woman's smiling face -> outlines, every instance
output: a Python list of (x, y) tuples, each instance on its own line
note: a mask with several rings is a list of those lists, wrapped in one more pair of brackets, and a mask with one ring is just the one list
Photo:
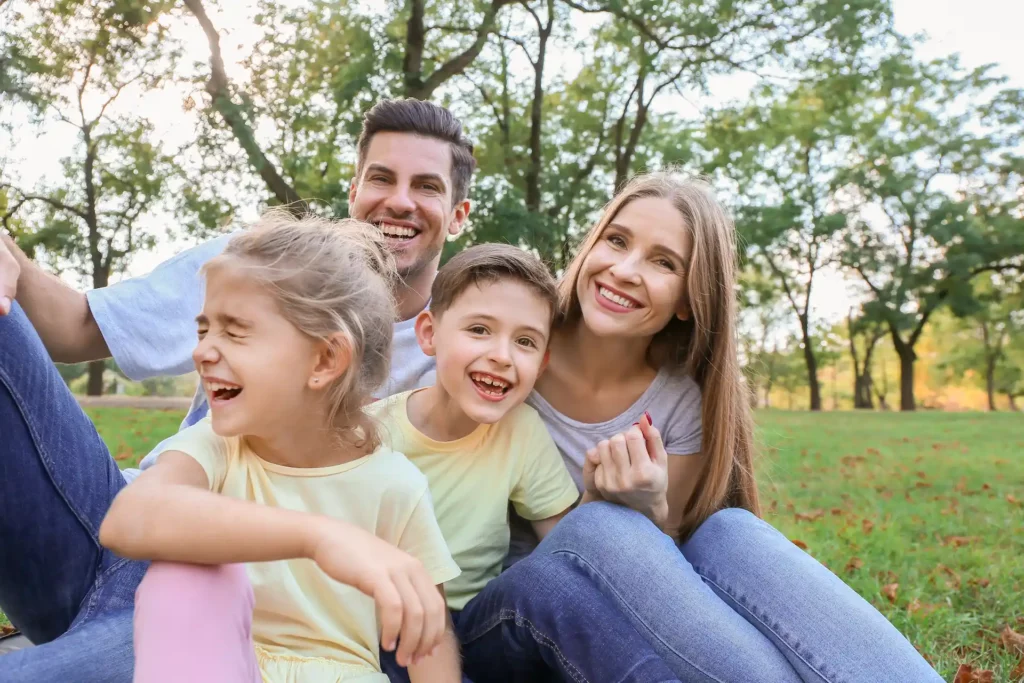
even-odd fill
[(644, 197), (632, 200), (620, 209), (606, 227), (584, 260), (576, 286), (582, 317), (588, 328), (598, 336), (652, 336), (664, 328), (673, 316), (689, 317), (685, 276), (691, 242), (683, 217), (669, 200), (657, 197)]

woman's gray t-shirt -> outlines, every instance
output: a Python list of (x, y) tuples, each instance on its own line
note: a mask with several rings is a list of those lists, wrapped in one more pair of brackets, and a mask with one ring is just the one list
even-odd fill
[[(699, 453), (701, 449), (701, 392), (695, 381), (688, 376), (661, 370), (643, 395), (625, 411), (611, 420), (597, 423), (586, 423), (571, 419), (557, 410), (534, 390), (527, 399), (526, 403), (537, 410), (556, 444), (571, 475), (579, 489), (583, 489), (582, 468), (586, 452), (601, 441), (623, 432), (641, 419), (645, 411), (650, 413), (654, 426), (660, 431), (667, 453), (677, 456)], [(520, 523), (514, 523), (508, 565), (529, 553), (536, 544), (532, 530)]]

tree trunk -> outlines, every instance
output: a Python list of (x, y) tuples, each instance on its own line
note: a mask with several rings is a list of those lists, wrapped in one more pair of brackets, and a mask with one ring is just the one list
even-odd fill
[(801, 317), (801, 323), (803, 342), (803, 351), (807, 370), (808, 380), (810, 391), (810, 411), (819, 411), (822, 409), (820, 388), (817, 375), (817, 364), (808, 330), (808, 327), (805, 319)]
[(1012, 393), (1007, 392), (1007, 396), (1009, 401), (1009, 407), (1011, 411), (1017, 412), (1020, 410), (1016, 402), (1016, 396)]
[(900, 411), (912, 411), (916, 410), (916, 404), (914, 394), (914, 364), (916, 359), (916, 355), (913, 348), (901, 342), (896, 348), (900, 361)]
[(103, 382), (104, 371), (106, 364), (104, 360), (89, 361), (88, 368), (88, 379), (86, 392), (88, 396), (102, 396), (104, 387)]
[(996, 358), (991, 355), (986, 361), (986, 387), (989, 411), (994, 412), (997, 410), (995, 402), (995, 374)]

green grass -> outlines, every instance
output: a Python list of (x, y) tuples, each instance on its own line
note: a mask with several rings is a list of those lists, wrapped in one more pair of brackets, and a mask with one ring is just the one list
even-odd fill
[[(1021, 656), (1000, 645), (1000, 632), (1008, 626), (1024, 633), (1024, 415), (963, 413), (809, 413), (768, 411), (757, 414), (763, 453), (759, 471), (766, 518), (842, 578), (890, 619), (949, 681), (960, 663), (994, 671), (994, 681), (1008, 681)], [(176, 430), (182, 416), (178, 412), (103, 408), (88, 411), (121, 467), (135, 466), (151, 447)], [(888, 585), (892, 601), (883, 593)]]
[[(760, 481), (767, 519), (822, 562), (880, 610), (921, 651), (948, 681), (962, 662), (994, 671), (994, 681), (1007, 681), (1024, 653), (1014, 653), (999, 644), (1000, 632), (1007, 626), (1024, 631), (1024, 507), (1024, 449), (1024, 416), (1011, 414), (944, 413), (886, 414), (762, 412), (758, 417), (764, 451)], [(883, 588), (898, 583), (892, 601), (883, 594)]]

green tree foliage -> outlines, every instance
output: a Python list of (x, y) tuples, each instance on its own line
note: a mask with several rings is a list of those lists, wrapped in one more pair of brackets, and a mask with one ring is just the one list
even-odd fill
[(898, 54), (880, 67), (878, 92), (858, 137), (857, 162), (846, 171), (843, 188), (852, 198), (858, 217), (845, 233), (844, 263), (869, 287), (874, 299), (868, 306), (872, 314), (885, 320), (901, 365), (901, 410), (914, 410), (913, 377), (916, 344), (932, 313), (945, 304), (962, 314), (977, 305), (972, 286), (975, 276), (986, 271), (1020, 268), (1024, 230), (1019, 193), (1021, 162), (1012, 152), (1024, 131), (1021, 105), (1024, 95), (1020, 90), (1000, 89), (1005, 79), (994, 76), (989, 66), (965, 72), (954, 57), (920, 65)]

